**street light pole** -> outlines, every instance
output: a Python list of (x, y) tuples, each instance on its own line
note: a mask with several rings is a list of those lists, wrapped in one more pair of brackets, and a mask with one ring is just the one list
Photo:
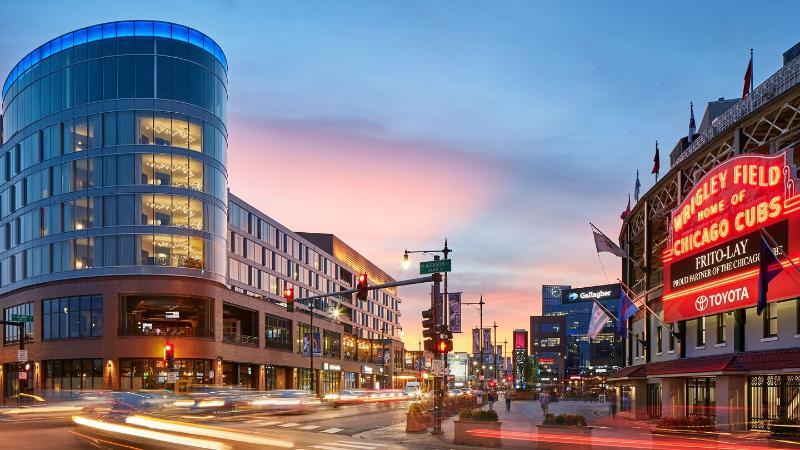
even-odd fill
[(494, 331), (494, 346), (493, 350), (494, 358), (494, 379), (497, 380), (497, 329), (497, 325), (495, 320), (493, 325)]

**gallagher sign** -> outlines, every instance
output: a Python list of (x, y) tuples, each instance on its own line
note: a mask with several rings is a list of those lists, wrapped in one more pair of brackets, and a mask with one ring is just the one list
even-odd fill
[(621, 288), (619, 284), (609, 284), (611, 285), (606, 285), (572, 289), (566, 290), (562, 292), (562, 304), (571, 303), (582, 301), (604, 300), (609, 299), (618, 299), (621, 295)]
[[(733, 158), (716, 167), (702, 178), (671, 214), (669, 247), (663, 252), (664, 274), (664, 320), (670, 322), (715, 314), (720, 312), (755, 306), (758, 295), (759, 254), (761, 229), (766, 229), (793, 260), (799, 261), (800, 234), (800, 197), (795, 192), (795, 170), (786, 151), (772, 156), (746, 155)], [(768, 302), (800, 296), (800, 290), (784, 272), (770, 283)]]

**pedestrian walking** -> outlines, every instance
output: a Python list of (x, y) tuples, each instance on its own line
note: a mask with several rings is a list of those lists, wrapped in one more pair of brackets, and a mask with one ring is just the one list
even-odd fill
[(483, 403), (483, 391), (480, 389), (479, 388), (476, 392), (476, 397), (477, 405), (478, 407), (482, 407)]
[(550, 394), (547, 392), (542, 392), (540, 396), (540, 405), (542, 410), (545, 415), (549, 413)]
[(496, 396), (495, 391), (489, 391), (487, 395), (487, 400), (489, 404), (489, 409), (493, 411), (493, 407), (495, 400), (496, 402)]
[(511, 411), (512, 395), (513, 395), (511, 390), (507, 390), (505, 393), (505, 400), (507, 411), (509, 412)]
[(609, 402), (610, 414), (613, 420), (615, 417), (617, 409), (617, 404), (616, 399), (617, 401), (616, 393), (615, 389), (612, 389), (607, 396), (608, 402)]

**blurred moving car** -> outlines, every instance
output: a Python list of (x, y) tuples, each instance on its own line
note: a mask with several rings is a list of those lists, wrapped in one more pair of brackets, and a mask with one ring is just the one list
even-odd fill
[(365, 390), (349, 389), (347, 390), (342, 390), (337, 393), (329, 393), (324, 396), (324, 400), (336, 408), (341, 405), (361, 403), (367, 394)]
[(277, 390), (269, 391), (261, 395), (256, 394), (241, 401), (237, 406), (241, 409), (255, 410), (278, 413), (304, 413), (312, 411), (321, 406), (321, 402), (319, 398), (315, 396), (313, 392), (309, 390), (297, 390), (289, 389), (287, 390)]

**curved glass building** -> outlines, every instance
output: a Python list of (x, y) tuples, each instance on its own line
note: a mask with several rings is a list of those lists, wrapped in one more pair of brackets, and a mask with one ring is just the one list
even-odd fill
[[(399, 302), (394, 291), (376, 292), (367, 303), (341, 298), (315, 305), (317, 317), (312, 328), (307, 305), (288, 313), (280, 292), (291, 285), (299, 297), (352, 288), (354, 274), (368, 270), (374, 282), (392, 279), (333, 236), (296, 234), (237, 198), (227, 199), (227, 60), (219, 45), (196, 29), (159, 21), (123, 21), (92, 26), (60, 36), (29, 53), (10, 72), (2, 88), (2, 137), (0, 141), (0, 307), (5, 321), (26, 321), (22, 335), (18, 327), (4, 325), (0, 353), (0, 391), (9, 398), (29, 389), (43, 394), (86, 389), (156, 389), (168, 387), (168, 372), (173, 371), (182, 385), (217, 384), (256, 388), (301, 387), (327, 391), (389, 383), (390, 361), (403, 361), (399, 352), (395, 360), (386, 357), (399, 335)], [(313, 335), (323, 345), (314, 368), (301, 345)], [(29, 352), (29, 368), (17, 361), (16, 347), (22, 339)], [(164, 362), (164, 347), (169, 343), (175, 354), (174, 368)]]
[(131, 21), (102, 24), (83, 29), (56, 38), (27, 55), (12, 71), (3, 87), (3, 142), (0, 159), (0, 293), (43, 281), (93, 275), (144, 274), (178, 274), (224, 281), (227, 176), (226, 171), (226, 61), (219, 47), (208, 37), (192, 29), (163, 22)]

